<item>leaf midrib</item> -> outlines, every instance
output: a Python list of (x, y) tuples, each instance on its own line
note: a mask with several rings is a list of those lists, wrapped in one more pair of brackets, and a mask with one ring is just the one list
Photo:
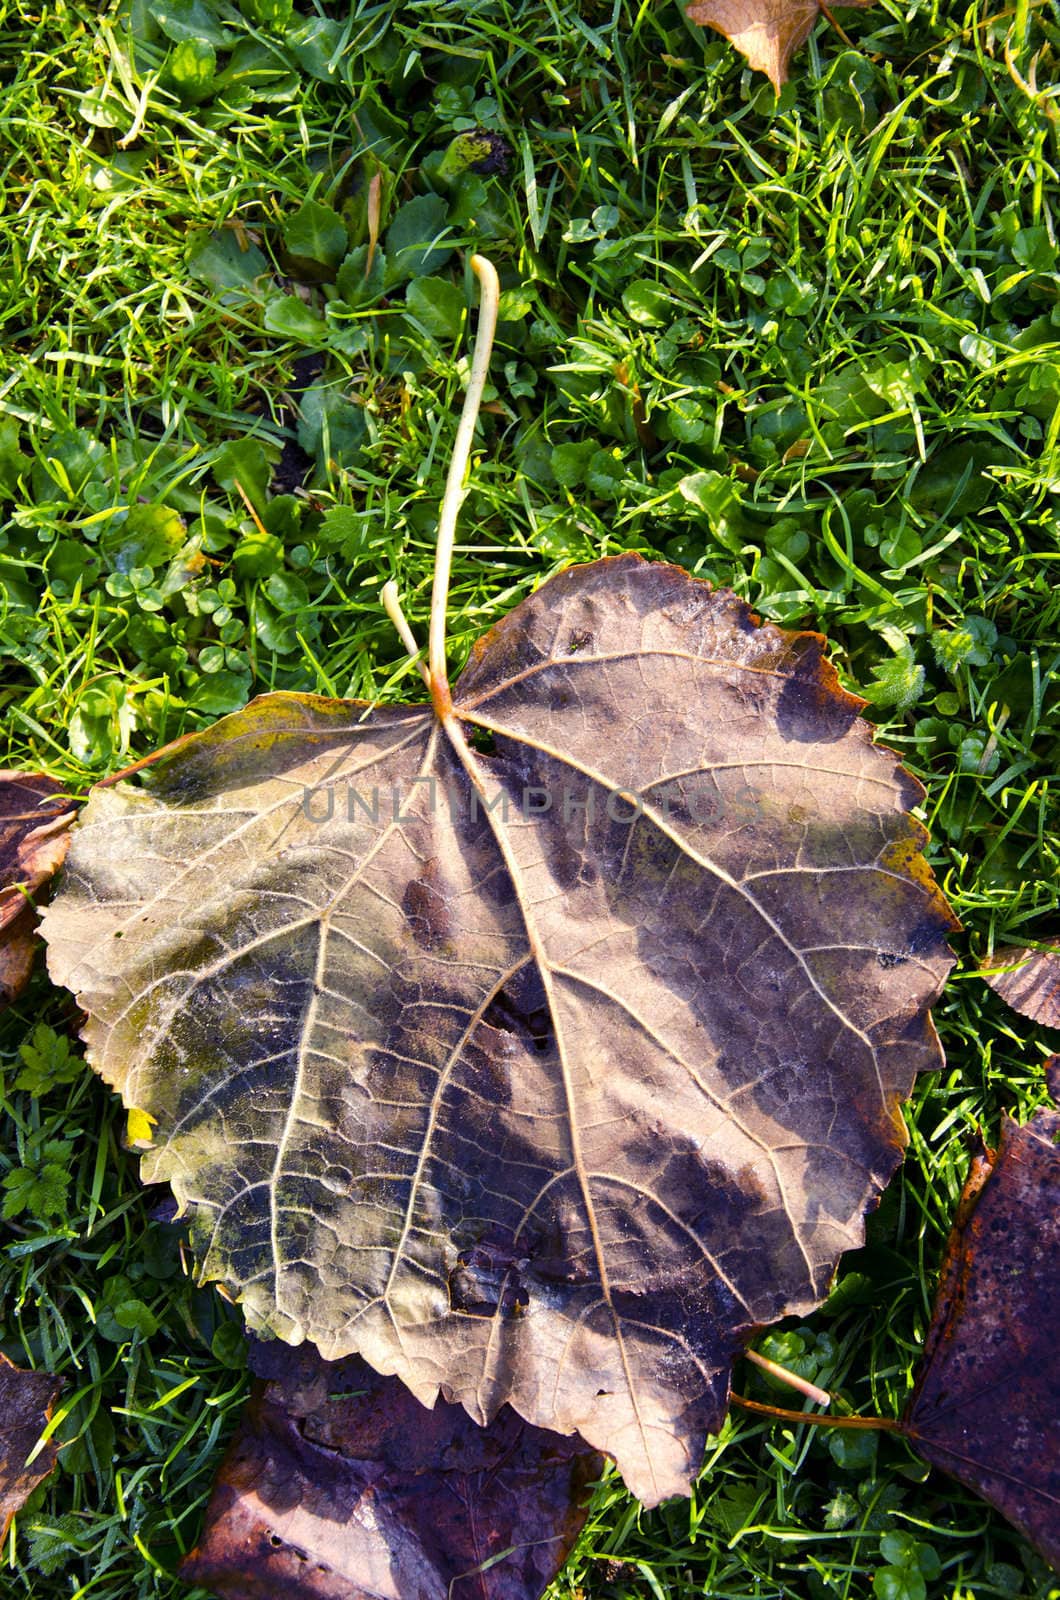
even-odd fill
[[(655, 1490), (659, 1488), (654, 1463), (619, 1317), (613, 1303), (608, 1271), (587, 1171), (581, 1155), (579, 1126), (574, 1095), (552, 982), (552, 969), (520, 885), (520, 875), (506, 835), (492, 808), (488, 805), (485, 810), (491, 832), (507, 868), (534, 962), (541, 978), (551, 1018), (567, 1110), (574, 1170), (581, 1192), (599, 1274), (601, 1291), (610, 1313), (633, 1414), (641, 1442), (644, 1460)], [(486, 799), (479, 762), (466, 740), (457, 717), (453, 715), (443, 723), (454, 751), (474, 788)], [(558, 1386), (561, 1370), (557, 1367), (556, 1381)]]

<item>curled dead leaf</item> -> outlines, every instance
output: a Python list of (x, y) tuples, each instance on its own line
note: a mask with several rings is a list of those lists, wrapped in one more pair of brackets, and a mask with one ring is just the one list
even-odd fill
[[(1060, 1463), (1056, 1443), (1060, 1427), (1060, 1373), (1056, 1334), (1060, 1313), (1060, 1111), (1043, 1108), (1023, 1128), (1006, 1119), (996, 1153), (981, 1146), (976, 1153), (946, 1249), (936, 1303), (914, 1394), (903, 1422), (903, 1431), (919, 1454), (979, 1493), (1014, 1523), (1055, 1567), (1060, 1568)], [(1060, 1097), (1060, 1057), (1052, 1057), (1047, 1069), (1053, 1099)]]
[(1049, 1027), (1060, 1028), (1060, 943), (1050, 948), (1032, 948), (1021, 946), (1009, 946), (996, 950), (986, 964), (982, 975), (990, 987), (1017, 1012), (1033, 1021)]
[[(689, 18), (693, 23), (719, 31), (745, 56), (750, 67), (767, 75), (778, 93), (787, 79), (791, 57), (806, 40), (819, 17), (829, 9), (818, 0), (696, 0), (685, 7)], [(873, 0), (841, 0), (849, 8), (864, 8)]]
[(506, 1407), (487, 1429), (474, 1424), (462, 1407), (441, 1401), (427, 1412), (396, 1378), (382, 1378), (356, 1356), (327, 1364), (309, 1347), (251, 1341), (250, 1368), (260, 1377), (219, 1473), (207, 1513), (203, 1541), (182, 1563), (181, 1576), (230, 1600), (272, 1600), (284, 1594), (306, 1600), (536, 1600), (562, 1566), (585, 1520), (587, 1487), (600, 1473), (603, 1460), (576, 1440), (532, 1428)]
[(37, 915), (33, 902), (63, 862), (69, 842), (69, 827), (75, 813), (72, 805), (61, 797), (62, 785), (40, 773), (0, 772), (0, 1010), (15, 999), (28, 982), (35, 952)]
[(62, 1387), (62, 1380), (47, 1373), (18, 1368), (0, 1353), (0, 1545), (6, 1536), (11, 1520), (31, 1493), (54, 1469), (58, 1448), (51, 1440), (28, 1462), (50, 1418), (54, 1403)]

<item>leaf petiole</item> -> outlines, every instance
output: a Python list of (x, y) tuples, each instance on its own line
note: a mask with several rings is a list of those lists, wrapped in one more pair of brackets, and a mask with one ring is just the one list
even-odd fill
[(441, 507), (431, 605), (428, 657), (428, 684), (436, 713), (443, 721), (452, 715), (452, 703), (445, 662), (446, 614), (457, 516), (466, 491), (464, 483), (476, 424), (486, 382), (498, 314), (499, 282), (496, 270), (487, 258), (475, 254), (470, 264), (480, 282), (480, 303), (479, 322), (470, 375), (448, 473)]
[(805, 1395), (816, 1403), (822, 1405), (829, 1405), (832, 1397), (828, 1392), (813, 1384), (799, 1375), (753, 1350), (748, 1349), (743, 1352), (745, 1358), (776, 1378)]
[(805, 1413), (785, 1408), (776, 1407), (749, 1399), (731, 1391), (730, 1401), (741, 1408), (779, 1420), (822, 1427), (898, 1432), (902, 1431), (901, 1424), (893, 1419), (882, 1417), (840, 1416)]
[(416, 659), (417, 669), (430, 689), (430, 675), (426, 665), (422, 660), (418, 660), (420, 649), (402, 608), (396, 583), (392, 578), (382, 587), (381, 598), (388, 616), (411, 658)]

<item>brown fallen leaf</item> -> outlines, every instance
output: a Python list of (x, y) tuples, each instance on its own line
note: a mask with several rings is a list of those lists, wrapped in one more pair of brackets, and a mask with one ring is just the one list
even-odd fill
[(239, 1294), (252, 1325), (396, 1372), (429, 1404), (443, 1383), (484, 1422), (506, 1401), (533, 1421), (613, 1453), (634, 1490), (649, 1503), (685, 1489), (724, 1413), (730, 1360), (750, 1327), (815, 1305), (900, 1159), (906, 1136), (898, 1107), (919, 1071), (941, 1061), (928, 1010), (951, 963), (944, 936), (954, 923), (919, 852), (926, 833), (907, 813), (923, 793), (859, 718), (813, 636), (757, 625), (745, 605), (672, 568), (624, 555), (562, 573), (500, 622), (476, 648), (444, 724), (429, 706), (377, 708), (286, 693), (262, 697), (129, 781), (94, 792), (78, 826), (63, 888), (44, 917), (52, 976), (79, 994), (91, 1064), (156, 1123), (144, 1178), (169, 1181), (188, 1212), (203, 1272)]
[(259, 1379), (221, 1468), (207, 1512), (203, 1541), (182, 1563), (180, 1576), (229, 1600), (362, 1600), (367, 1597), (408, 1600), (536, 1600), (562, 1566), (585, 1520), (587, 1487), (602, 1471), (603, 1460), (578, 1440), (535, 1429), (505, 1407), (488, 1429), (473, 1423), (462, 1407), (441, 1401), (427, 1412), (397, 1379), (380, 1377), (356, 1356), (326, 1364), (311, 1347), (251, 1341), (250, 1366)]
[[(430, 1406), (441, 1392), (485, 1424), (507, 1403), (530, 1422), (612, 1453), (632, 1490), (649, 1505), (688, 1488), (725, 1413), (731, 1359), (753, 1327), (815, 1306), (900, 1160), (906, 1137), (900, 1107), (918, 1072), (942, 1061), (928, 1011), (952, 962), (945, 936), (956, 924), (921, 854), (927, 832), (908, 813), (924, 792), (857, 715), (863, 702), (841, 690), (818, 637), (759, 624), (744, 603), (673, 568), (622, 555), (553, 578), (487, 633), (452, 690), (445, 663), (445, 605), (456, 518), (486, 366), (480, 334), (441, 515), (426, 678), (430, 705), (377, 707), (298, 694), (269, 694), (91, 797), (80, 821), (63, 888), (44, 918), (52, 976), (80, 996), (90, 1062), (154, 1128), (142, 1176), (170, 1183), (191, 1224), (201, 1272), (239, 1297), (251, 1325), (334, 1359), (356, 1352)], [(484, 323), (493, 326), (500, 292), (495, 271), (472, 258), (485, 282)], [(383, 598), (411, 652), (417, 645), (388, 584)]]
[(28, 983), (37, 942), (36, 932), (37, 914), (32, 901), (62, 864), (69, 842), (69, 826), (75, 811), (68, 801), (58, 798), (63, 786), (43, 774), (0, 772), (0, 1009), (11, 1003)]
[[(901, 1428), (918, 1453), (982, 1495), (1014, 1523), (1054, 1566), (1060, 1568), (1060, 1361), (1057, 1342), (1060, 1307), (1060, 1111), (1043, 1108), (1023, 1128), (1006, 1119), (997, 1151), (978, 1149), (946, 1249), (940, 1285), (917, 1384)], [(1046, 1064), (1053, 1099), (1060, 1098), (1060, 1056)]]
[(1017, 1012), (1035, 1022), (1054, 1028), (1060, 1027), (1060, 942), (1051, 949), (1041, 949), (1013, 946), (996, 950), (990, 958), (982, 975), (988, 985)]
[(0, 1353), (0, 1545), (6, 1536), (11, 1520), (37, 1485), (47, 1477), (55, 1465), (58, 1448), (52, 1440), (48, 1442), (30, 1465), (25, 1465), (50, 1417), (53, 1405), (62, 1387), (62, 1380), (47, 1373), (17, 1368)]
[[(685, 8), (692, 23), (718, 30), (746, 57), (751, 69), (767, 74), (778, 94), (788, 75), (788, 68), (792, 55), (806, 40), (820, 15), (829, 9), (818, 0), (696, 0)], [(873, 0), (842, 0), (843, 6), (862, 9)]]

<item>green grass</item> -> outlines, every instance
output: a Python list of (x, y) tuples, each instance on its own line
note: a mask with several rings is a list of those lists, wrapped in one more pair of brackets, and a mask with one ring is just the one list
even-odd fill
[[(389, 699), (420, 692), (377, 600), (382, 581), (395, 576), (418, 636), (425, 638), (433, 530), (467, 357), (468, 252), (489, 253), (506, 290), (491, 399), (461, 526), (450, 623), (454, 661), (491, 620), (562, 564), (633, 547), (744, 593), (765, 617), (826, 632), (841, 673), (924, 784), (933, 863), (964, 924), (960, 965), (936, 1014), (949, 1063), (912, 1101), (910, 1156), (822, 1312), (761, 1346), (835, 1388), (853, 1407), (896, 1415), (908, 1395), (973, 1131), (1040, 1104), (1048, 1037), (1008, 1012), (975, 975), (995, 943), (1058, 933), (1060, 275), (1056, 247), (1060, 21), (1055, 7), (880, 3), (814, 35), (779, 100), (723, 40), (686, 25), (674, 0), (320, 6), (270, 28), (212, 0), (106, 8), (0, 0), (5, 362), (0, 374), (0, 686), (6, 765), (44, 769), (77, 788), (274, 686)], [(245, 1391), (236, 1313), (186, 1277), (162, 1192), (142, 1192), (112, 1096), (55, 1042), (77, 1028), (72, 1004), (41, 977), (3, 1022), (1, 1177), (17, 1170), (31, 1206), (8, 1220), (0, 1258), (0, 1346), (13, 1359), (63, 1372), (60, 1468), (23, 1511), (2, 1554), (2, 1594), (126, 1600), (186, 1593), (175, 1577)], [(609, 1478), (557, 1596), (886, 1597), (905, 1561), (907, 1600), (1055, 1594), (1043, 1565), (1003, 1520), (884, 1437), (855, 1442), (732, 1414), (692, 1498), (646, 1514)], [(504, 140), (508, 174), (476, 174), (459, 136), (481, 127)], [(389, 278), (366, 264), (367, 193), (377, 177)], [(398, 250), (410, 217), (434, 218), (439, 248), (418, 261)], [(354, 260), (336, 271), (335, 222), (305, 199), (338, 211)], [(20, 1048), (36, 1036), (47, 1063), (30, 1088)], [(152, 15), (189, 22), (180, 55)], [(263, 537), (234, 486), (254, 500)], [(737, 1386), (769, 1394), (748, 1370)]]

